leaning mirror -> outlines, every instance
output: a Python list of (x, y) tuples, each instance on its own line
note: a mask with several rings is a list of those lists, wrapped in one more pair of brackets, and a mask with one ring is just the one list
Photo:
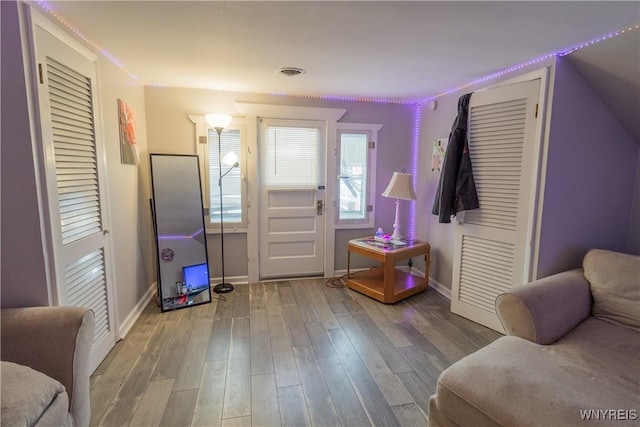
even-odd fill
[(157, 252), (158, 276), (158, 291), (162, 311), (171, 310), (211, 302), (211, 296), (205, 226), (204, 221), (200, 175), (198, 156), (188, 155), (150, 154), (150, 162), (152, 185), (152, 203)]

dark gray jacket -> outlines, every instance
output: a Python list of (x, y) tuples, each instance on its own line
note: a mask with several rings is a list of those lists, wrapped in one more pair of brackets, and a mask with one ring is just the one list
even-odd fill
[(458, 114), (453, 124), (449, 138), (432, 211), (433, 215), (439, 215), (439, 223), (451, 223), (451, 217), (463, 210), (478, 209), (479, 205), (477, 193), (473, 177), (471, 161), (468, 148), (467, 128), (469, 103), (472, 93), (460, 97), (458, 103)]

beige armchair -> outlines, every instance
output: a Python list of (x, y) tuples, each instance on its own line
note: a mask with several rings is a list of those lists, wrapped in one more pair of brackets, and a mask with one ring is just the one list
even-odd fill
[(89, 358), (93, 340), (95, 324), (94, 315), (91, 310), (75, 307), (31, 307), (1, 309), (0, 341), (1, 349), (0, 357), (1, 399), (1, 426), (24, 425), (61, 425), (88, 426), (90, 419), (90, 373)]
[(583, 268), (559, 273), (516, 288), (497, 298), (496, 309), (507, 335), (450, 366), (439, 376), (436, 393), (429, 400), (429, 427), (448, 426), (583, 426), (640, 425), (640, 256), (631, 255), (604, 250), (590, 250), (583, 259)]

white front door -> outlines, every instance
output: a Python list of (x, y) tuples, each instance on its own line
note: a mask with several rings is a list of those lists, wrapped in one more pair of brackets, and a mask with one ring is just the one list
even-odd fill
[(65, 35), (37, 14), (32, 13), (35, 56), (36, 91), (42, 130), (42, 148), (46, 190), (43, 196), (48, 202), (51, 244), (53, 250), (54, 280), (54, 304), (62, 306), (78, 306), (93, 309), (96, 326), (90, 361), (92, 372), (115, 345), (116, 332), (111, 279), (111, 246), (105, 210), (106, 205), (103, 149), (96, 117), (96, 70), (95, 57), (78, 46), (73, 47), (59, 39)]
[(532, 214), (532, 202), (537, 183), (537, 172), (533, 166), (537, 163), (536, 139), (537, 109), (540, 79), (474, 93), (470, 100), (468, 129), (469, 149), (480, 208), (465, 212), (463, 222), (457, 220), (451, 305), (452, 312), (499, 331), (504, 332), (495, 310), (495, 300), (498, 295), (528, 281), (529, 249)]
[(259, 147), (260, 153), (260, 201), (259, 216), (260, 242), (259, 258), (260, 278), (265, 278), (322, 275), (324, 263), (324, 231), (325, 227), (324, 202), (324, 156), (326, 141), (325, 123), (316, 121), (301, 121), (260, 119)]

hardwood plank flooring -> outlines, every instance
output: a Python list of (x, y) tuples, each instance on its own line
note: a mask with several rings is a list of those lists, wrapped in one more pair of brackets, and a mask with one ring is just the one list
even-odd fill
[(235, 291), (225, 295), (226, 299), (163, 314), (152, 301), (145, 309), (125, 340), (118, 343), (91, 377), (92, 426), (169, 426), (173, 427), (192, 426), (427, 426), (428, 397), (434, 392), (438, 376), (449, 365), (495, 340), (501, 335), (449, 312), (449, 301), (431, 289), (393, 305), (385, 305), (351, 290), (325, 286), (325, 278), (238, 284)]

